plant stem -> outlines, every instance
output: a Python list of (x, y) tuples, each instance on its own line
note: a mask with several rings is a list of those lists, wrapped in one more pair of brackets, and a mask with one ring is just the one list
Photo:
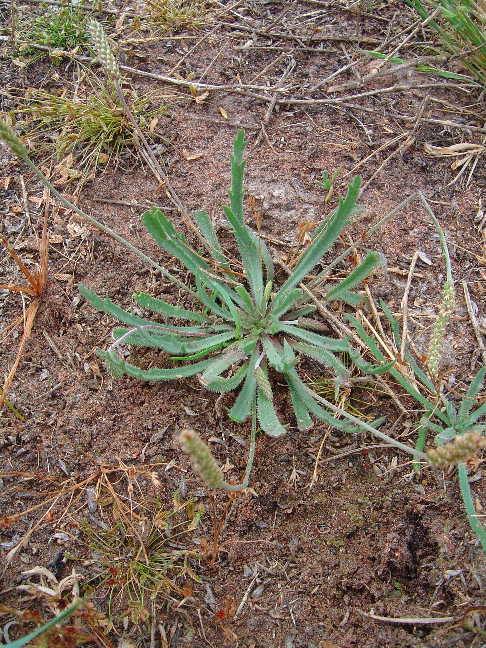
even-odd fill
[(351, 421), (368, 432), (398, 448), (409, 454), (413, 455), (417, 459), (429, 462), (428, 458), (426, 454), (412, 447), (402, 443), (396, 440), (382, 432), (374, 428), (365, 422), (336, 406), (322, 397), (318, 395), (309, 388), (305, 389), (317, 400), (323, 404), (332, 411)]
[(453, 281), (452, 270), (450, 256), (445, 235), (443, 230), (438, 220), (432, 210), (422, 191), (418, 191), (418, 195), (425, 209), (431, 218), (436, 228), (439, 235), (441, 247), (443, 252), (444, 259), (446, 268), (447, 279), (452, 285)]
[(242, 483), (238, 485), (230, 485), (225, 482), (223, 488), (229, 491), (238, 491), (243, 490), (248, 487), (249, 479), (253, 466), (256, 448), (256, 431), (257, 427), (256, 422), (256, 402), (254, 402), (252, 410), (252, 425), (251, 430), (249, 450), (244, 477)]

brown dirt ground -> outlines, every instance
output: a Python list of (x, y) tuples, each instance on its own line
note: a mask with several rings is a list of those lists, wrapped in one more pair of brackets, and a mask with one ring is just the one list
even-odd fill
[[(23, 419), (4, 409), (0, 417), (3, 515), (10, 516), (43, 501), (42, 493), (72, 486), (71, 492), (6, 525), (1, 536), (6, 556), (28, 531), (30, 535), (4, 570), (3, 604), (22, 606), (14, 587), (26, 579), (19, 572), (40, 565), (55, 569), (60, 579), (76, 568), (86, 583), (97, 574), (96, 557), (81, 524), (94, 524), (83, 489), (74, 486), (92, 476), (94, 487), (102, 465), (121, 468), (111, 478), (123, 501), (136, 501), (135, 510), (147, 522), (157, 499), (169, 509), (175, 491), (206, 506), (200, 527), (185, 536), (185, 547), (203, 549), (191, 565), (200, 580), (180, 606), (181, 592), (145, 605), (153, 615), (132, 624), (126, 612), (126, 598), (115, 598), (111, 614), (115, 629), (106, 629), (113, 646), (239, 646), (247, 648), (460, 647), (484, 645), (484, 608), (471, 615), (475, 629), (465, 629), (459, 622), (467, 612), (484, 604), (485, 560), (464, 516), (455, 474), (424, 472), (417, 480), (406, 457), (367, 438), (348, 438), (321, 425), (304, 434), (291, 427), (285, 440), (260, 437), (250, 493), (231, 499), (203, 488), (177, 445), (177, 433), (189, 424), (211, 443), (230, 480), (239, 480), (244, 470), (247, 426), (231, 423), (224, 414), (230, 395), (220, 403), (194, 379), (178, 383), (142, 384), (132, 379), (112, 380), (97, 359), (95, 349), (106, 346), (113, 323), (81, 300), (76, 287), (79, 282), (129, 308), (132, 292), (143, 291), (181, 301), (174, 289), (113, 241), (54, 204), (49, 211), (49, 284), (9, 397)], [(459, 284), (465, 280), (484, 324), (485, 250), (475, 220), (486, 185), (483, 154), (468, 186), (462, 181), (451, 185), (450, 159), (427, 157), (423, 143), (444, 146), (462, 141), (484, 142), (484, 133), (403, 118), (417, 115), (425, 96), (423, 117), (481, 127), (485, 119), (484, 94), (410, 71), (329, 95), (311, 87), (353, 60), (356, 75), (365, 75), (371, 65), (358, 49), (375, 45), (347, 40), (348, 36), (400, 43), (397, 34), (415, 19), (400, 1), (362, 3), (360, 13), (349, 12), (344, 2), (241, 2), (216, 4), (217, 19), (185, 40), (162, 39), (124, 49), (122, 60), (127, 65), (161, 74), (179, 75), (215, 84), (276, 86), (290, 62), (285, 97), (310, 98), (343, 97), (400, 84), (406, 89), (355, 98), (341, 104), (278, 104), (270, 115), (260, 141), (255, 145), (269, 103), (245, 93), (211, 91), (203, 103), (195, 103), (188, 91), (131, 74), (127, 81), (139, 91), (176, 95), (159, 127), (171, 144), (164, 158), (170, 181), (188, 209), (205, 208), (220, 223), (229, 185), (229, 154), (236, 127), (245, 127), (249, 143), (246, 183), (250, 216), (262, 216), (262, 233), (282, 242), (271, 249), (283, 259), (298, 251), (298, 225), (321, 220), (329, 211), (316, 184), (322, 170), (348, 172), (386, 142), (401, 134), (414, 137), (407, 149), (396, 152), (361, 195), (366, 217), (349, 230), (349, 240), (359, 241), (365, 229), (417, 188), (431, 200), (448, 238), (459, 296), (456, 316), (449, 329), (443, 361), (449, 389), (461, 393), (481, 361)], [(417, 201), (407, 207), (364, 244), (385, 254), (389, 270), (373, 278), (369, 288), (398, 314), (411, 258), (418, 249), (433, 262), (419, 262), (409, 295), (411, 334), (424, 352), (444, 275), (437, 235)], [(142, 209), (98, 200), (171, 205), (149, 170), (128, 158), (117, 169), (111, 166), (82, 188), (79, 205), (153, 256), (171, 264), (151, 242), (139, 220)], [(34, 199), (43, 195), (39, 183), (4, 149), (0, 149), (0, 204), (4, 232), (22, 258), (34, 267), (41, 211)], [(15, 111), (17, 97), (28, 87), (59, 89), (77, 73), (75, 63), (54, 68), (47, 60), (21, 69), (12, 62), (6, 44), (0, 70), (5, 83), (0, 111)], [(390, 424), (399, 414), (384, 394), (357, 392), (370, 416), (386, 410)], [(361, 612), (390, 617), (453, 617), (457, 621), (442, 625), (379, 623)], [(409, 410), (393, 427), (393, 434), (413, 443), (417, 415), (402, 395)], [(5, 324), (22, 312), (19, 294), (0, 292), (1, 317)], [(13, 363), (21, 331), (17, 329), (1, 346), (3, 374)], [(361, 166), (359, 173), (368, 181), (396, 145), (392, 144)], [(478, 465), (473, 490), (480, 512), (486, 505), (483, 472)], [(93, 583), (92, 602), (107, 614), (108, 590)], [(1, 282), (20, 281), (11, 262), (3, 252)], [(96, 515), (113, 522), (116, 506), (100, 498)], [(291, 420), (285, 393), (276, 391), (282, 414)], [(323, 373), (310, 362), (301, 369), (313, 380)], [(331, 82), (339, 84), (358, 79), (350, 69)], [(422, 52), (412, 44), (399, 53), (410, 58)], [(140, 352), (139, 362), (149, 363), (154, 356)], [(297, 36), (266, 36), (251, 29)], [(22, 195), (21, 177), (26, 185), (28, 213)], [(148, 473), (155, 474), (161, 485), (154, 487)], [(321, 35), (345, 39), (319, 41)], [(5, 25), (11, 17), (2, 4)], [(346, 184), (338, 179), (336, 193)], [(75, 184), (62, 188), (72, 194)]]

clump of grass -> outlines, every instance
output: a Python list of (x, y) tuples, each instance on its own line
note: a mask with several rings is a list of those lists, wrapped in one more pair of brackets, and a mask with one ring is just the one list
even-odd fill
[[(334, 378), (329, 378), (322, 376), (305, 383), (314, 391), (314, 392), (327, 399), (345, 411), (365, 421), (372, 421), (374, 417), (370, 414), (366, 414), (366, 410), (377, 404), (364, 399), (364, 394), (358, 395), (354, 391), (352, 382), (348, 383), (340, 383)], [(372, 384), (371, 378), (368, 382), (362, 382), (356, 386), (361, 390), (368, 392), (379, 393), (385, 393), (379, 390), (377, 386)]]
[(153, 23), (158, 27), (166, 31), (175, 31), (183, 29), (191, 29), (199, 27), (206, 23), (206, 17), (205, 15), (207, 3), (202, 0), (147, 0), (146, 5)]
[(109, 617), (116, 611), (130, 617), (135, 624), (149, 618), (150, 602), (158, 599), (179, 601), (192, 595), (192, 587), (185, 583), (186, 576), (198, 583), (199, 579), (190, 564), (200, 555), (196, 549), (186, 548), (184, 543), (190, 539), (190, 533), (196, 529), (203, 513), (202, 509), (192, 501), (181, 502), (176, 493), (173, 510), (165, 509), (159, 501), (154, 506), (149, 504), (145, 515), (124, 513), (117, 498), (100, 502), (106, 504), (113, 503), (114, 523), (105, 529), (96, 528), (85, 521), (82, 525), (83, 534), (93, 556), (92, 564), (100, 571), (85, 585), (100, 594), (103, 589), (108, 593)]
[[(20, 21), (19, 30), (19, 37), (23, 40), (45, 46), (56, 50), (70, 50), (88, 44), (87, 24), (88, 18), (86, 13), (74, 7), (63, 7), (44, 11), (38, 16), (31, 20), (24, 19)], [(45, 55), (27, 44), (23, 53), (35, 53), (40, 57)]]
[[(59, 95), (40, 90), (33, 90), (29, 96), (29, 104), (17, 112), (27, 114), (30, 119), (29, 123), (32, 127), (28, 133), (29, 139), (44, 138), (46, 132), (51, 134), (52, 142), (49, 142), (49, 149), (53, 144), (56, 157), (60, 160), (71, 152), (75, 155), (79, 166), (87, 173), (95, 171), (99, 164), (106, 164), (111, 160), (118, 161), (122, 155), (133, 150), (136, 143), (134, 128), (111, 86), (103, 85), (93, 80), (82, 96), (71, 97), (66, 90)], [(152, 99), (133, 93), (130, 102), (132, 110), (145, 132), (155, 132), (158, 117), (168, 109), (165, 104), (152, 107)]]
[(453, 55), (459, 56), (463, 65), (476, 81), (486, 87), (486, 0), (437, 0), (431, 1), (423, 0), (406, 0), (407, 3), (415, 9), (422, 19), (426, 19), (430, 16), (433, 9), (438, 8), (437, 21), (433, 20), (428, 23), (435, 30), (439, 37), (441, 44), (441, 49)]

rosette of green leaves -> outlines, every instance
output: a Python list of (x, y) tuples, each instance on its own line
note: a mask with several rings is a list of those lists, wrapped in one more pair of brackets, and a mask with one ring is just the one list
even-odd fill
[[(193, 286), (187, 290), (198, 305), (193, 311), (180, 308), (144, 293), (133, 295), (137, 305), (165, 317), (165, 324), (131, 314), (108, 299), (102, 299), (81, 285), (80, 291), (91, 304), (127, 326), (113, 330), (115, 342), (108, 351), (98, 351), (108, 368), (118, 376), (127, 375), (150, 381), (167, 381), (198, 375), (206, 389), (221, 393), (239, 390), (229, 414), (235, 421), (245, 421), (256, 408), (260, 428), (269, 435), (280, 436), (286, 431), (275, 410), (271, 377), (276, 372), (287, 383), (299, 429), (309, 429), (313, 424), (312, 416), (345, 431), (357, 428), (335, 418), (315, 400), (298, 374), (297, 365), (299, 355), (307, 356), (332, 369), (338, 379), (345, 379), (348, 373), (340, 355), (350, 350), (348, 341), (325, 336), (319, 332), (319, 322), (308, 317), (315, 309), (299, 286), (332, 246), (355, 211), (360, 188), (360, 177), (355, 177), (325, 226), (321, 226), (286, 280), (281, 285), (275, 286), (274, 266), (267, 245), (245, 224), (243, 211), (244, 131), (239, 131), (235, 139), (231, 163), (232, 179), (229, 205), (223, 209), (240, 254), (242, 272), (235, 272), (207, 213), (199, 210), (192, 217), (203, 250), (196, 250), (160, 209), (153, 208), (142, 216), (145, 227), (160, 247), (173, 256), (193, 275)], [(361, 264), (339, 283), (332, 286), (322, 297), (323, 301), (342, 300), (354, 306), (361, 299), (352, 289), (369, 275), (380, 260), (379, 254), (369, 253)], [(171, 357), (174, 367), (142, 369), (128, 362), (117, 353), (120, 342), (160, 349)]]

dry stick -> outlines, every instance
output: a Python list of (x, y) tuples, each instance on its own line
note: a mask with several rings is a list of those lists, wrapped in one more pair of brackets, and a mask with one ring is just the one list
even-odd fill
[[(362, 17), (362, 16), (372, 18), (376, 20), (380, 20), (387, 23), (390, 19), (371, 13), (367, 12), (363, 12), (359, 10), (354, 10), (354, 7), (338, 6), (339, 10), (343, 11), (347, 11), (357, 16)], [(329, 0), (325, 2), (321, 0), (304, 0), (305, 4), (311, 4), (322, 7), (328, 10), (330, 6)]]
[(32, 230), (32, 224), (30, 215), (30, 211), (28, 203), (28, 198), (26, 189), (24, 179), (22, 175), (19, 176), (21, 186), (24, 206), (24, 211), (26, 215), (29, 226)]
[(407, 133), (402, 133), (387, 142), (386, 142), (380, 146), (370, 154), (362, 160), (355, 165), (352, 169), (341, 176), (341, 179), (353, 174), (359, 168), (369, 160), (383, 150), (394, 144), (400, 140), (407, 136)]
[[(380, 318), (378, 312), (375, 301), (372, 296), (371, 291), (367, 283), (365, 286), (365, 290), (371, 310), (378, 328), (384, 340), (386, 337), (386, 335)], [(394, 349), (396, 348), (393, 340), (390, 339), (391, 345)]]
[(227, 46), (225, 42), (223, 45), (212, 59), (204, 71), (201, 75), (198, 82), (202, 82), (203, 78), (206, 77), (209, 72), (212, 68), (214, 64), (221, 55)]
[(399, 64), (395, 65), (395, 67), (379, 72), (374, 72), (367, 75), (360, 81), (354, 81), (342, 84), (339, 86), (333, 86), (327, 89), (328, 92), (337, 92), (361, 87), (368, 81), (393, 75), (420, 64), (436, 61), (441, 62), (447, 61), (448, 57), (444, 55), (432, 55), (430, 56), (424, 56)]
[(167, 176), (157, 159), (152, 152), (143, 132), (140, 128), (124, 96), (119, 82), (115, 79), (114, 83), (116, 94), (123, 107), (126, 114), (139, 138), (142, 143), (145, 150), (145, 156), (152, 170), (158, 179), (164, 183), (170, 198), (176, 207), (180, 210), (182, 214), (188, 214), (187, 210), (182, 203), (176, 192), (169, 181)]
[(366, 445), (338, 454), (330, 456), (322, 460), (320, 464), (323, 464), (331, 462), (353, 454), (360, 453), (364, 450), (377, 449), (388, 448), (391, 446), (388, 444), (373, 444), (371, 445)]
[(335, 42), (335, 41), (364, 43), (375, 44), (380, 44), (381, 41), (376, 39), (364, 37), (362, 38), (358, 36), (330, 35), (307, 36), (290, 34), (282, 32), (268, 32), (264, 30), (255, 29), (239, 23), (235, 24), (222, 22), (220, 24), (234, 29), (238, 29), (263, 36), (270, 39), (277, 38), (282, 38), (288, 40), (292, 40), (300, 42), (313, 42), (328, 41)]
[[(228, 91), (243, 92), (246, 90), (256, 90), (264, 92), (283, 92), (285, 89), (262, 86), (253, 86), (244, 84), (236, 85), (223, 85), (200, 83), (144, 71), (124, 65), (119, 65), (119, 69), (132, 74), (165, 82), (173, 85), (201, 90)], [(89, 63), (97, 63), (97, 59), (92, 57), (77, 54), (64, 50), (55, 50), (58, 54), (80, 62)], [(54, 49), (50, 47), (27, 41), (18, 41), (46, 52), (52, 53)], [(8, 40), (8, 36), (0, 35), (0, 40)], [(269, 101), (269, 97), (257, 95), (257, 99), (258, 97)]]
[[(270, 119), (272, 113), (275, 107), (278, 97), (277, 93), (275, 93), (272, 100), (268, 106), (262, 121), (261, 128), (254, 145), (255, 149), (258, 146), (262, 138), (266, 133), (265, 127), (268, 123)], [(282, 84), (292, 71), (295, 67), (295, 60), (292, 58), (289, 62), (286, 68), (279, 81), (280, 84)]]
[(266, 72), (274, 66), (284, 58), (287, 53), (288, 52), (281, 52), (278, 56), (269, 63), (259, 72), (251, 79), (251, 83), (253, 83), (259, 78)]
[[(199, 83), (170, 77), (133, 68), (128, 66), (120, 65), (120, 70), (143, 77), (150, 78), (174, 85), (202, 90), (229, 91), (249, 96), (262, 101), (271, 102), (274, 98), (267, 95), (258, 94), (251, 90), (258, 90), (266, 92), (283, 93), (286, 89), (273, 87), (257, 86), (250, 86), (243, 84), (237, 86), (231, 85), (218, 85)], [(349, 100), (369, 96), (396, 91), (407, 91), (414, 88), (431, 87), (437, 88), (448, 87), (464, 90), (462, 86), (455, 84), (446, 84), (429, 83), (416, 85), (397, 85), (387, 88), (339, 98), (323, 99), (315, 99), (279, 98), (276, 103), (280, 105), (330, 105), (339, 104), (343, 106), (372, 113), (377, 112), (373, 109), (349, 103)], [(472, 130), (486, 133), (486, 128), (472, 127), (439, 120), (434, 120), (422, 118), (424, 122), (439, 123), (453, 127)], [(96, 59), (86, 56), (76, 55), (66, 51), (60, 51), (61, 54), (81, 62), (95, 63)], [(52, 48), (34, 43), (28, 43), (33, 47), (49, 52), (53, 52)], [(399, 119), (415, 121), (416, 117), (398, 116)], [(0, 35), (0, 40), (8, 40), (7, 36)]]
[(338, 70), (322, 80), (317, 84), (311, 88), (309, 92), (312, 93), (345, 71), (346, 71), (357, 65), (360, 61), (358, 60), (345, 65)]
[(406, 140), (382, 162), (372, 175), (362, 187), (362, 191), (365, 191), (374, 179), (380, 172), (388, 163), (394, 156), (408, 149), (415, 141), (415, 137), (408, 136)]
[(216, 30), (218, 26), (216, 26), (209, 32), (204, 34), (181, 58), (171, 69), (169, 72), (169, 75), (173, 74), (180, 66), (186, 59), (186, 58), (196, 50), (198, 46), (213, 34)]
[[(150, 205), (140, 203), (114, 199), (99, 198), (93, 197), (91, 201), (107, 204), (111, 204), (130, 207), (133, 208), (146, 209), (150, 207)], [(177, 208), (166, 206), (159, 206), (160, 209), (164, 211), (173, 211)]]
[(364, 612), (364, 611), (357, 609), (356, 611), (363, 616), (370, 618), (374, 620), (386, 623), (399, 624), (424, 625), (431, 625), (454, 622), (457, 618), (453, 617), (432, 617), (428, 618), (410, 617), (386, 617)]
[(476, 338), (481, 354), (484, 365), (486, 365), (486, 347), (484, 343), (483, 337), (480, 331), (479, 325), (475, 314), (471, 300), (469, 290), (466, 281), (462, 280), (462, 285), (466, 302), (468, 312), (471, 323), (473, 327)]
[[(453, 88), (467, 93), (470, 91), (461, 85), (450, 83), (442, 83), (440, 84), (427, 82), (422, 84), (398, 84), (384, 88), (372, 90), (365, 92), (338, 98), (324, 99), (306, 99), (282, 98), (278, 100), (278, 103), (293, 105), (313, 105), (336, 104), (351, 100), (393, 92), (409, 91), (418, 88)], [(283, 89), (278, 90), (283, 91)]]
[(16, 554), (23, 546), (27, 544), (34, 531), (38, 529), (42, 522), (50, 513), (52, 509), (55, 505), (61, 496), (59, 495), (52, 503), (48, 509), (34, 525), (30, 527), (28, 531), (24, 535), (18, 542), (5, 556), (5, 560), (6, 564), (3, 570), (5, 570)]
[(307, 488), (311, 489), (318, 480), (318, 470), (321, 456), (325, 441), (326, 441), (331, 431), (331, 426), (327, 426), (326, 431), (321, 441), (316, 458), (315, 462), (312, 476), (310, 481)]
[(247, 42), (242, 45), (237, 45), (233, 46), (233, 49), (241, 51), (251, 50), (270, 51), (295, 52), (305, 52), (322, 54), (337, 53), (339, 50), (332, 48), (314, 47), (316, 48), (308, 47), (301, 47), (294, 46), (289, 49), (283, 46), (268, 46), (254, 45)]
[(343, 410), (306, 387), (306, 391), (316, 400), (324, 405), (336, 414), (338, 414), (361, 427), (373, 435), (387, 442), (392, 446), (398, 447), (405, 452), (428, 462), (429, 462), (428, 457), (426, 454), (396, 440), (368, 424), (362, 420), (354, 416)]
[(405, 353), (408, 335), (408, 298), (412, 280), (415, 267), (419, 255), (418, 251), (415, 251), (410, 264), (407, 280), (401, 303), (401, 308), (403, 313), (402, 330), (402, 338), (400, 352), (400, 357), (403, 363), (405, 360)]
[(425, 109), (425, 107), (430, 97), (431, 96), (427, 93), (423, 98), (423, 99), (420, 105), (413, 128), (411, 134), (412, 135), (416, 132), (419, 126), (420, 120), (421, 119)]
[(256, 582), (258, 575), (259, 574), (256, 574), (250, 583), (242, 598), (242, 599), (234, 615), (233, 619), (237, 618), (241, 612), (246, 602), (255, 582)]

